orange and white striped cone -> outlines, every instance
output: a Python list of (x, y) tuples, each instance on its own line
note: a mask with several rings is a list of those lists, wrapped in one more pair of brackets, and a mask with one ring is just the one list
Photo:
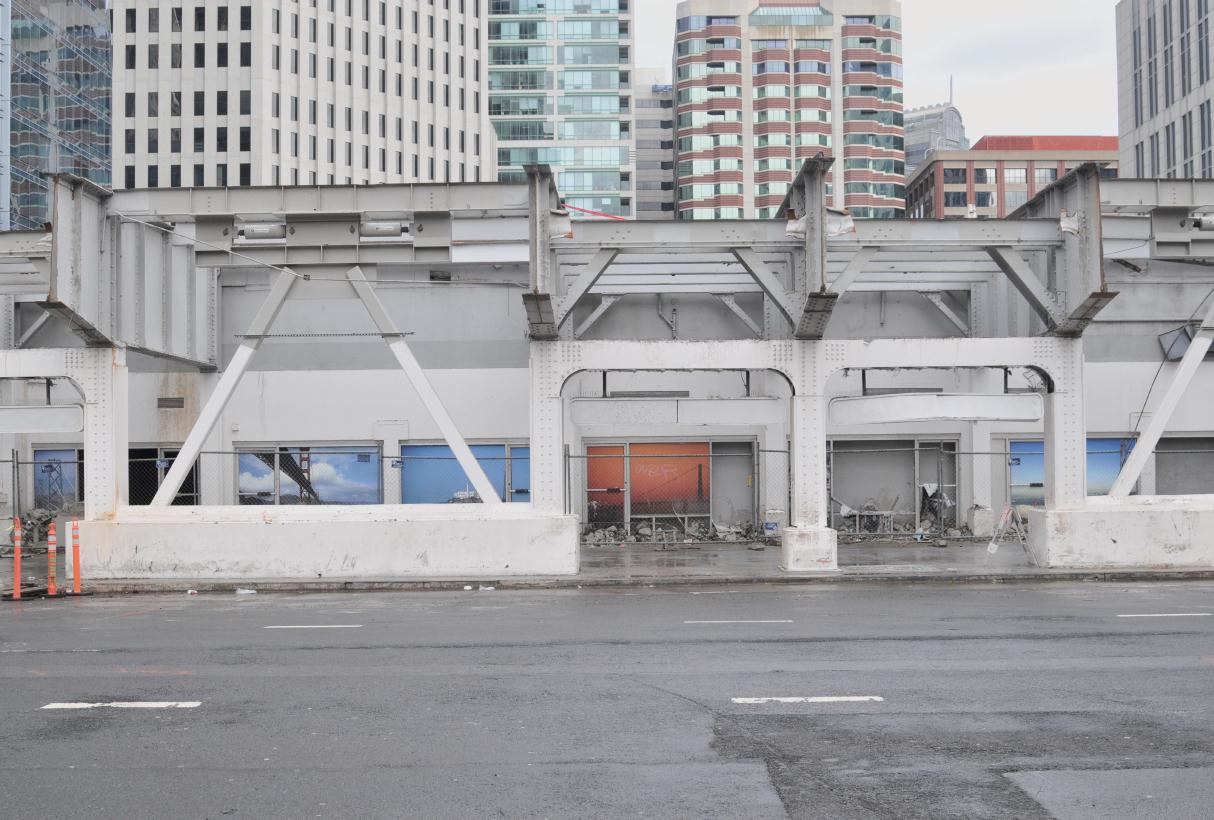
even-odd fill
[(80, 574), (80, 540), (79, 521), (74, 519), (71, 523), (72, 575), (72, 595), (81, 595)]
[(47, 596), (57, 596), (57, 537), (55, 524), (51, 522), (48, 527), (47, 560)]
[(13, 581), (12, 600), (21, 600), (21, 589), (22, 569), (21, 565), (22, 557), (22, 532), (21, 521), (19, 517), (14, 517), (13, 522), (13, 532), (12, 539), (14, 548), (13, 563)]

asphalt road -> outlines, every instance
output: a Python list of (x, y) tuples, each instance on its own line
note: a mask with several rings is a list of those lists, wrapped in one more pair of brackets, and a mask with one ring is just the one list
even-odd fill
[[(389, 594), (130, 597), (0, 604), (0, 816), (16, 818), (590, 817), (1057, 818), (1208, 818), (1214, 814), (1214, 585), (1141, 583), (960, 586), (837, 585)], [(118, 708), (134, 703), (181, 703), (181, 707)]]

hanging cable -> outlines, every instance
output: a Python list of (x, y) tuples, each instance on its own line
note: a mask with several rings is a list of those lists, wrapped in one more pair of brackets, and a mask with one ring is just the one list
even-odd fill
[[(1150, 398), (1164, 367), (1169, 360), (1175, 346), (1180, 339), (1180, 334), (1169, 345), (1162, 362), (1156, 371), (1149, 387), (1136, 421), (1133, 433), (1138, 433), (1142, 418), (1146, 410)], [(1211, 296), (1214, 296), (1214, 289), (1211, 289), (1202, 300), (1198, 303), (1197, 307), (1186, 322), (1177, 330), (1182, 331), (1193, 322)]]
[(195, 237), (186, 235), (172, 229), (146, 221), (140, 220), (122, 213), (114, 212), (119, 218), (135, 224), (141, 225), (174, 236), (178, 237), (199, 245), (228, 254), (233, 257), (282, 273), (286, 273), (304, 280), (309, 280), (313, 278), (306, 274), (302, 274), (287, 268), (276, 266), (221, 246), (206, 242)]

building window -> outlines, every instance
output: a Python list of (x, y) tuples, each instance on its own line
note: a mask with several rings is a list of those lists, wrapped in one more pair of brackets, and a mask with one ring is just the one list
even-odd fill
[(968, 204), (967, 193), (963, 191), (946, 191), (944, 194), (944, 205), (946, 208), (967, 207)]
[(238, 502), (242, 505), (320, 504), (333, 505), (375, 505), (383, 502), (382, 481), (382, 461), (378, 446), (291, 446), (241, 448), (238, 458)]
[(1036, 186), (1041, 187), (1051, 184), (1057, 180), (1057, 167), (1035, 167), (1034, 172), (1034, 178)]
[(943, 184), (966, 184), (967, 180), (966, 168), (946, 168), (942, 169), (943, 173)]
[(1010, 185), (1023, 185), (1027, 184), (1027, 169), (1023, 168), (1004, 168), (1004, 183)]
[[(463, 503), (480, 500), (472, 489), (470, 481), (446, 444), (403, 445), (400, 458), (392, 465), (400, 470), (401, 503), (413, 504)], [(530, 502), (530, 448), (526, 445), (496, 444), (472, 444), (470, 449), (495, 490), (503, 500), (514, 502)]]
[(84, 451), (77, 449), (34, 449), (34, 506), (51, 512), (56, 515), (82, 513), (84, 478)]
[[(131, 447), (129, 455), (131, 459), (127, 463), (127, 475), (129, 477), (131, 507), (140, 507), (151, 503), (177, 457), (178, 451), (177, 447)], [(198, 462), (195, 462), (172, 502), (176, 507), (198, 504)], [(179, 184), (182, 170), (175, 165)]]

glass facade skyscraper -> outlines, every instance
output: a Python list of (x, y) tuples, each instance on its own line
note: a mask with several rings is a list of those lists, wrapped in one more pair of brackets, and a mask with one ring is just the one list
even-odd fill
[(104, 0), (0, 0), (0, 37), (7, 35), (7, 48), (0, 48), (5, 65), (0, 66), (0, 81), (8, 88), (7, 101), (0, 100), (0, 119), (8, 136), (8, 151), (0, 157), (0, 229), (37, 230), (49, 219), (50, 184), (46, 174), (72, 173), (107, 188), (111, 182), (110, 144), (111, 82), (110, 26)]
[(588, 216), (584, 212), (630, 217), (634, 215), (635, 143), (632, 110), (632, 14), (628, 0), (489, 0), (489, 112), (497, 135), (499, 181), (522, 180), (524, 164), (552, 165), (565, 203), (575, 209), (573, 216)]

